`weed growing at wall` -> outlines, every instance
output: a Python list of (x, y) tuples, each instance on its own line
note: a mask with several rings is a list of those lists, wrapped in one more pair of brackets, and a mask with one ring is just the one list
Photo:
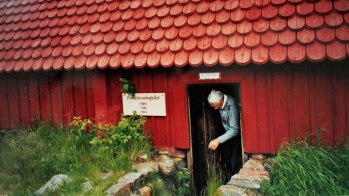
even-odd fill
[(271, 183), (263, 182), (261, 192), (265, 195), (349, 195), (349, 183), (348, 179), (349, 173), (349, 143), (341, 150), (337, 149), (333, 150), (328, 149), (320, 145), (318, 146), (311, 146), (307, 141), (301, 141), (292, 143), (284, 146), (282, 148), (276, 157), (271, 160), (274, 166), (271, 172), (272, 174), (272, 179)]
[(189, 172), (187, 168), (183, 168), (177, 173), (177, 177), (179, 181), (178, 195), (181, 196), (187, 196), (191, 195), (190, 192), (190, 177)]

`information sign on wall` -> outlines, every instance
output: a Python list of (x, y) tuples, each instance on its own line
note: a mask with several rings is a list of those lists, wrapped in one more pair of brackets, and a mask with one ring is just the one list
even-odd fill
[(123, 94), (123, 111), (124, 115), (132, 115), (134, 111), (139, 115), (146, 116), (166, 116), (166, 108), (165, 97), (165, 93), (136, 93), (134, 97), (130, 96), (126, 94)]

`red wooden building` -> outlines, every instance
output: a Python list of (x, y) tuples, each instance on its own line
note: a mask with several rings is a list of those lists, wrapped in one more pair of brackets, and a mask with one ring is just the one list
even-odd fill
[[(349, 134), (349, 68), (348, 64), (349, 46), (349, 0), (330, 1), (282, 0), (230, 0), (224, 1), (188, 0), (143, 0), (123, 1), (101, 0), (0, 0), (0, 129), (9, 129), (29, 125), (33, 119), (49, 120), (56, 124), (67, 124), (75, 115), (101, 122), (117, 123), (122, 109), (120, 76), (131, 76), (139, 92), (166, 92), (167, 117), (148, 117), (147, 130), (153, 137), (155, 146), (190, 149), (194, 124), (209, 126), (205, 120), (190, 117), (191, 105), (204, 105), (207, 90), (211, 88), (223, 88), (234, 94), (241, 106), (241, 127), (244, 151), (248, 153), (276, 153), (283, 140), (295, 137), (302, 138), (323, 128), (322, 137), (327, 144), (332, 145), (345, 141)], [(221, 73), (220, 80), (200, 80), (198, 73)], [(208, 112), (197, 110), (203, 115)]]

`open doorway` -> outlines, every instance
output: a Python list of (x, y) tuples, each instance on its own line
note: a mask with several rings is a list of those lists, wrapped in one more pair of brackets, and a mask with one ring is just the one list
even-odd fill
[(241, 139), (240, 135), (237, 136), (220, 145), (215, 151), (208, 150), (208, 146), (210, 141), (225, 133), (221, 120), (219, 112), (210, 107), (209, 103), (207, 101), (207, 97), (212, 89), (218, 90), (224, 93), (232, 96), (235, 100), (238, 112), (240, 115), (240, 86), (236, 83), (221, 83), (217, 84), (195, 84), (187, 86), (190, 122), (191, 138), (191, 162), (189, 165), (192, 171), (192, 176), (193, 188), (198, 196), (207, 185), (208, 174), (208, 170), (218, 169), (222, 172), (225, 182), (234, 174), (228, 166), (229, 165), (229, 157), (227, 160), (227, 157), (231, 151), (232, 145), (236, 145), (238, 148), (238, 168), (241, 168), (242, 162), (241, 143)]

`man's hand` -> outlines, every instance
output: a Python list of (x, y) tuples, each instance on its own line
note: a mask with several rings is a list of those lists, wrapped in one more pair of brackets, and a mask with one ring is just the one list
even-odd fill
[(214, 150), (218, 147), (220, 143), (218, 139), (216, 139), (212, 140), (209, 144), (208, 149), (213, 150)]

